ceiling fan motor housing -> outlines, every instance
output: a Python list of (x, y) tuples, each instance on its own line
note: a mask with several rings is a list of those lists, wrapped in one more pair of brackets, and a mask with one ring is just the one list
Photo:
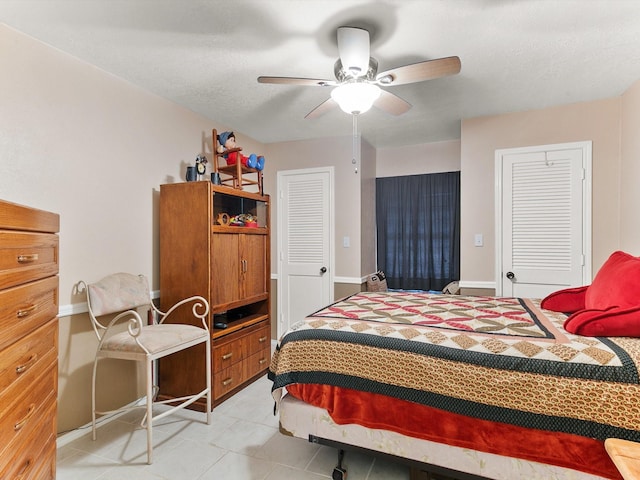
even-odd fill
[(352, 77), (361, 77), (368, 68), (370, 53), (370, 43), (369, 32), (364, 29), (352, 27), (339, 27), (337, 30), (337, 41), (339, 54), (345, 71)]
[[(378, 64), (377, 60), (370, 56), (367, 70), (363, 74), (359, 75), (355, 78), (372, 82), (375, 81), (376, 76), (378, 68)], [(347, 82), (355, 77), (349, 73), (347, 69), (345, 69), (340, 58), (334, 63), (334, 74), (339, 83)]]

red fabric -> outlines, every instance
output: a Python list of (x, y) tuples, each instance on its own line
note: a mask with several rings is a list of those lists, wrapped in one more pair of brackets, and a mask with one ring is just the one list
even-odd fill
[(590, 309), (605, 310), (612, 307), (627, 308), (640, 307), (640, 257), (635, 257), (621, 251), (615, 251), (603, 265), (598, 272), (586, 294), (585, 308)]
[(543, 299), (541, 303), (541, 307), (548, 310), (565, 313), (572, 313), (585, 309), (585, 299), (587, 290), (590, 286), (584, 286), (580, 287), (565, 289), (552, 293)]
[(621, 309), (617, 307), (612, 307), (606, 310), (583, 310), (575, 313), (565, 320), (564, 327), (568, 332), (585, 336), (617, 336), (640, 337), (640, 307), (625, 309)]
[(601, 441), (570, 434), (530, 429), (473, 418), (378, 394), (358, 391), (327, 385), (292, 384), (287, 386), (287, 391), (295, 397), (307, 403), (326, 409), (334, 421), (339, 424), (358, 424), (369, 428), (389, 430), (408, 436), (466, 448), (565, 467), (613, 479), (622, 478), (607, 454)]
[(571, 333), (587, 336), (617, 336), (640, 337), (640, 258), (621, 251), (615, 251), (599, 270), (591, 285), (584, 287), (565, 289), (552, 293), (541, 301), (541, 308), (571, 314), (564, 324), (564, 328)]

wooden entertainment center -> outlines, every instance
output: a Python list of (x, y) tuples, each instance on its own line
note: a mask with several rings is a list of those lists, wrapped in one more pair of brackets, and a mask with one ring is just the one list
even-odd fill
[[(190, 182), (160, 185), (160, 303), (163, 310), (180, 299), (193, 295), (203, 295), (210, 303), (209, 327), (212, 337), (212, 372), (213, 406), (217, 405), (267, 372), (271, 354), (270, 299), (270, 257), (269, 196), (213, 184), (207, 181)], [(162, 399), (177, 398), (204, 388), (204, 346), (192, 348), (161, 360), (158, 366), (160, 393)], [(255, 220), (236, 227), (229, 221), (239, 215), (249, 215)], [(194, 404), (194, 408), (201, 410), (206, 408), (203, 402)]]

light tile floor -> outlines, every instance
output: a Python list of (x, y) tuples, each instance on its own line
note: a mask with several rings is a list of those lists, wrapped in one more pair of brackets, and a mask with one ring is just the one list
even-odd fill
[[(79, 436), (77, 431), (58, 438), (57, 480), (192, 480), (324, 480), (331, 477), (338, 460), (337, 451), (332, 448), (309, 443), (304, 440), (285, 436), (279, 433), (277, 419), (273, 414), (273, 402), (270, 392), (271, 383), (265, 376), (214, 409), (211, 425), (205, 425), (203, 413), (187, 410), (164, 418), (154, 428), (154, 461), (152, 465), (146, 465), (146, 432), (139, 424), (143, 410), (133, 411), (107, 422), (97, 429), (97, 441), (91, 441), (91, 427), (85, 427), (86, 433)], [(409, 468), (357, 452), (346, 452), (343, 465), (348, 471), (348, 480), (409, 480)]]

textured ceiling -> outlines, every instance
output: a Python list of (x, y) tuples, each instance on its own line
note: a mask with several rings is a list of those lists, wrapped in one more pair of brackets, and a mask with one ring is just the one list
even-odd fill
[(0, 0), (0, 21), (128, 81), (265, 143), (351, 134), (351, 117), (337, 109), (316, 120), (304, 120), (305, 115), (329, 96), (331, 88), (257, 84), (258, 75), (307, 77), (333, 79), (333, 66), (337, 57), (336, 28), (345, 25), (365, 27), (371, 32), (371, 55), (379, 61), (380, 71), (423, 60), (458, 55), (463, 65), (459, 75), (389, 89), (414, 106), (404, 116), (394, 117), (374, 109), (358, 118), (363, 136), (375, 147), (389, 147), (460, 138), (460, 119), (619, 96), (640, 76), (640, 0), (444, 0), (394, 1), (318, 0)]

